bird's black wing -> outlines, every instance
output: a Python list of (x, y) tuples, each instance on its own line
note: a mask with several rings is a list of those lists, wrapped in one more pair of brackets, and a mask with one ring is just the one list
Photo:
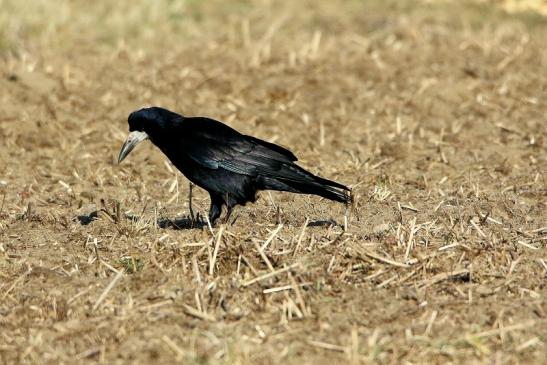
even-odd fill
[(277, 174), (284, 164), (290, 164), (297, 159), (292, 152), (280, 146), (249, 136), (244, 135), (221, 123), (207, 118), (186, 118), (182, 124), (184, 125), (182, 132), (183, 137), (184, 150), (193, 161), (205, 167), (213, 169), (221, 168), (236, 173), (252, 176)]
[(255, 178), (260, 188), (314, 194), (333, 200), (348, 203), (351, 199), (346, 186), (314, 175), (295, 164), (296, 158), (293, 153), (282, 147), (250, 136), (243, 135), (222, 123), (206, 118), (187, 118), (180, 124), (184, 126), (178, 135), (183, 136), (179, 141), (179, 146), (192, 161), (206, 168), (217, 170), (222, 169), (229, 172), (249, 176)]

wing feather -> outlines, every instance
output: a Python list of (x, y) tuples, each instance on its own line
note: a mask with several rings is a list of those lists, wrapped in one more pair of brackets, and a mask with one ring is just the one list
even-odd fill
[(223, 168), (232, 172), (252, 176), (263, 174), (267, 176), (276, 176), (281, 171), (284, 164), (291, 164), (297, 160), (293, 153), (282, 147), (250, 136), (244, 135), (221, 123), (207, 118), (188, 118), (182, 123), (185, 124), (184, 131), (184, 149), (192, 160), (201, 165), (213, 169)]

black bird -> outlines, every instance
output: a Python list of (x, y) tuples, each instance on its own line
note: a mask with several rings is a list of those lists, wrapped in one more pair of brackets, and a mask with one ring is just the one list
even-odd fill
[(203, 117), (186, 117), (159, 107), (151, 107), (138, 110), (129, 115), (128, 120), (130, 133), (119, 154), (118, 164), (143, 140), (150, 139), (190, 181), (208, 191), (211, 199), (209, 218), (212, 225), (221, 214), (222, 206), (227, 206), (226, 222), (236, 204), (243, 205), (256, 200), (256, 193), (260, 190), (275, 190), (318, 195), (328, 199), (348, 204), (351, 200), (350, 189), (343, 185), (314, 175), (293, 163), (298, 160), (293, 153), (283, 147), (241, 133), (216, 120)]

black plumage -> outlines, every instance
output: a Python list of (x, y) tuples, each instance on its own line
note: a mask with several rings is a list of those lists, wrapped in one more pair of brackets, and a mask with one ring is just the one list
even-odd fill
[(120, 151), (119, 162), (142, 140), (150, 139), (190, 181), (208, 191), (211, 199), (209, 218), (212, 224), (221, 215), (222, 205), (227, 207), (227, 220), (234, 206), (256, 201), (257, 190), (275, 190), (318, 195), (328, 199), (344, 203), (350, 203), (349, 189), (344, 185), (314, 175), (295, 164), (297, 159), (292, 152), (278, 145), (264, 141), (254, 137), (242, 134), (222, 123), (212, 119), (201, 117), (185, 117), (159, 107), (143, 108), (131, 113), (128, 119), (130, 135)]

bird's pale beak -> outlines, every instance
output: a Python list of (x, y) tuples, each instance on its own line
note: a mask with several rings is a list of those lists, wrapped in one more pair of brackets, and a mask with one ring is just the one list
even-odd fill
[(144, 132), (140, 131), (134, 131), (129, 133), (127, 140), (124, 143), (120, 151), (118, 159), (118, 163), (121, 163), (130, 152), (135, 148), (137, 144), (149, 138), (148, 134)]

